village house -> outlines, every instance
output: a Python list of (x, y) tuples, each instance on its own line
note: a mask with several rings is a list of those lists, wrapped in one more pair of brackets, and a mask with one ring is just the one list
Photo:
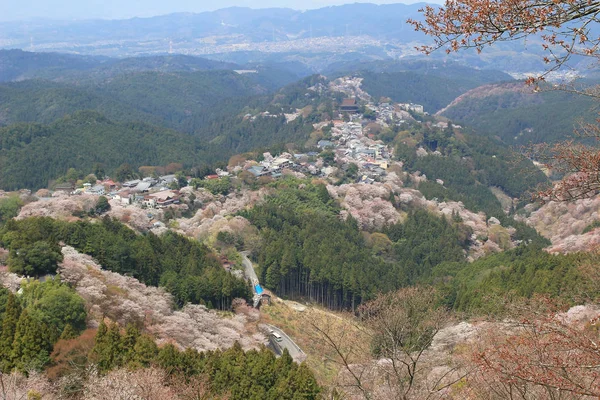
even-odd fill
[(267, 168), (263, 166), (259, 165), (255, 166), (253, 166), (247, 169), (247, 171), (251, 173), (256, 177), (264, 176), (265, 175), (269, 174), (269, 172)]
[(123, 190), (115, 193), (111, 193), (111, 197), (115, 200), (119, 201), (122, 205), (129, 205), (133, 200), (131, 197), (131, 192), (128, 190)]
[(102, 180), (102, 185), (104, 185), (106, 190), (109, 192), (114, 190), (119, 186), (113, 180), (107, 179), (103, 181)]
[(173, 204), (177, 204), (180, 202), (179, 197), (179, 192), (170, 190), (162, 191), (150, 194), (147, 196), (149, 199), (153, 199), (155, 208), (164, 208), (168, 206)]
[(156, 208), (157, 203), (155, 198), (148, 196), (144, 196), (144, 199), (141, 204), (147, 208)]
[(86, 193), (94, 195), (104, 195), (105, 193), (105, 189), (104, 185), (100, 184), (98, 184), (86, 190)]
[(140, 180), (131, 180), (123, 183), (122, 186), (125, 187), (132, 188), (137, 186), (140, 182)]
[(343, 100), (341, 105), (340, 107), (340, 111), (344, 112), (355, 113), (359, 111), (359, 108), (357, 104), (356, 99), (352, 98), (348, 98)]
[(159, 182), (158, 182), (161, 186), (165, 187), (176, 181), (177, 179), (176, 175), (172, 174), (168, 175), (160, 176), (159, 178)]
[(334, 143), (328, 140), (319, 140), (317, 144), (318, 147), (322, 149), (335, 147), (334, 146)]
[(75, 190), (75, 186), (73, 184), (69, 183), (63, 183), (56, 185), (54, 189), (55, 192), (61, 192), (70, 194)]
[(148, 181), (144, 182), (140, 182), (135, 186), (133, 190), (140, 193), (148, 192), (152, 185), (152, 183)]
[(230, 173), (221, 169), (217, 168), (216, 171), (217, 176), (221, 177), (225, 177), (230, 176)]
[(397, 105), (402, 109), (402, 110), (416, 112), (414, 113), (420, 114), (424, 114), (424, 109), (422, 105), (411, 103), (401, 103)]

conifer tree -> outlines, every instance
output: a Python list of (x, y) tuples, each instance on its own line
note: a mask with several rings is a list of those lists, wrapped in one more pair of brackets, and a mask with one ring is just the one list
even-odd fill
[(292, 394), (291, 400), (304, 400), (317, 399), (320, 392), (320, 389), (314, 376), (308, 367), (303, 362), (297, 369), (293, 375), (292, 374), (288, 380), (288, 386), (291, 390)]
[(140, 365), (144, 367), (148, 367), (156, 359), (158, 352), (158, 348), (153, 338), (147, 335), (141, 335), (136, 342), (134, 349), (134, 353), (133, 362)]
[(20, 315), (16, 330), (12, 347), (11, 357), (14, 363), (14, 367), (23, 372), (26, 372), (32, 369), (39, 370), (50, 361), (49, 355), (52, 348), (52, 344), (50, 338), (50, 332), (46, 324), (41, 323), (29, 315), (26, 308)]
[(16, 296), (11, 293), (9, 294), (1, 330), (0, 335), (0, 371), (7, 373), (12, 370), (13, 366), (11, 359), (12, 346), (18, 322), (21, 312), (21, 308)]
[(77, 337), (78, 336), (74, 329), (72, 325), (68, 323), (63, 330), (60, 336), (60, 339), (65, 340), (73, 339)]
[(158, 364), (170, 374), (178, 370), (180, 358), (179, 356), (179, 352), (175, 346), (171, 344), (167, 344), (159, 350), (157, 357)]
[(95, 338), (95, 343), (92, 352), (93, 358), (100, 371), (104, 372), (110, 369), (110, 360), (108, 360), (107, 353), (109, 352), (108, 345), (108, 328), (103, 319), (98, 328)]
[(135, 353), (135, 346), (140, 335), (139, 330), (132, 324), (128, 324), (125, 334), (122, 339), (121, 348), (122, 346), (122, 352), (123, 364), (127, 364), (133, 360)]

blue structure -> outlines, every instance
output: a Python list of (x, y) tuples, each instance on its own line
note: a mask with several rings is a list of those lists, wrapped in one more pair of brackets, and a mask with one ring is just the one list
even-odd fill
[(259, 295), (260, 295), (264, 292), (263, 291), (262, 287), (258, 284), (253, 288), (255, 288), (255, 292)]

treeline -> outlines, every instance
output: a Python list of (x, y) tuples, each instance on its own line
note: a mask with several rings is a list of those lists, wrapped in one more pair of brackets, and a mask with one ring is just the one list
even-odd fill
[(249, 288), (245, 281), (237, 278), (225, 271), (216, 257), (206, 246), (172, 232), (157, 236), (151, 233), (139, 235), (118, 221), (107, 217), (98, 222), (80, 221), (72, 223), (39, 217), (16, 221), (12, 220), (8, 221), (0, 232), (0, 246), (9, 249), (8, 265), (11, 270), (36, 276), (55, 272), (61, 257), (59, 243), (61, 242), (95, 258), (105, 269), (125, 275), (133, 276), (148, 285), (165, 287), (173, 296), (179, 307), (187, 303), (201, 304), (220, 309), (229, 309), (234, 298), (250, 298)]
[(32, 370), (40, 370), (50, 362), (50, 355), (53, 349), (53, 345), (61, 338), (70, 339), (76, 336), (86, 328), (86, 313), (83, 299), (76, 294), (72, 289), (58, 280), (50, 280), (41, 283), (35, 280), (22, 285), (20, 294), (16, 297), (6, 289), (0, 287), (0, 372), (9, 373), (14, 369), (24, 372), (28, 372)]
[[(288, 123), (283, 115), (250, 119), (243, 118), (246, 113), (254, 115), (267, 110), (280, 114), (283, 106), (289, 111), (292, 105), (302, 106), (319, 102), (320, 96), (315, 92), (313, 98), (297, 97), (297, 92), (307, 93), (294, 85), (277, 95), (249, 96), (256, 90), (251, 82), (241, 82), (236, 73), (225, 71), (213, 71), (210, 76), (195, 74), (155, 77), (150, 73), (120, 78), (95, 91), (44, 82), (24, 82), (24, 91), (13, 85), (0, 88), (0, 95), (7, 97), (5, 122), (26, 121), (0, 128), (0, 189), (9, 190), (24, 188), (36, 189), (47, 186), (49, 181), (63, 175), (70, 168), (91, 172), (90, 167), (98, 163), (111, 176), (120, 165), (127, 163), (135, 169), (144, 165), (165, 165), (171, 163), (180, 163), (189, 168), (226, 161), (231, 155), (259, 148), (288, 143), (304, 143), (312, 131), (311, 123), (318, 119), (315, 113)], [(240, 85), (248, 85), (247, 91), (236, 92)], [(165, 103), (173, 93), (177, 93), (177, 97)]]
[[(526, 158), (507, 149), (500, 143), (492, 139), (463, 133), (459, 139), (451, 129), (439, 129), (423, 127), (416, 127), (407, 133), (417, 145), (409, 146), (400, 141), (396, 142), (395, 155), (410, 172), (420, 172), (428, 177), (428, 181), (418, 183), (417, 188), (428, 199), (435, 198), (439, 201), (460, 201), (471, 211), (482, 211), (489, 217), (493, 216), (499, 219), (503, 225), (516, 227), (519, 240), (534, 241), (540, 244), (548, 244), (547, 240), (543, 238), (532, 228), (521, 222), (516, 221), (506, 213), (500, 201), (491, 190), (491, 187), (498, 187), (511, 197), (528, 199), (537, 186), (548, 183), (548, 178)], [(430, 154), (419, 157), (415, 152), (419, 144), (430, 152), (438, 151), (441, 155)], [(511, 207), (506, 211), (510, 213), (516, 211)], [(444, 184), (436, 182), (439, 178)]]
[(478, 74), (469, 74), (467, 70), (459, 73), (440, 76), (441, 72), (431, 71), (431, 73), (424, 73), (420, 71), (367, 72), (361, 74), (364, 78), (362, 88), (375, 99), (383, 97), (391, 98), (395, 102), (410, 102), (420, 104), (424, 106), (425, 111), (433, 113), (441, 109), (450, 103), (457, 97), (471, 89), (488, 82), (485, 76)]
[(18, 124), (0, 129), (0, 188), (7, 190), (26, 188), (35, 189), (48, 186), (48, 181), (63, 175), (70, 168), (88, 171), (96, 163), (102, 164), (107, 172), (111, 172), (124, 163), (128, 163), (135, 167), (143, 165), (164, 165), (174, 162), (180, 162), (189, 167), (210, 159), (205, 147), (197, 139), (185, 134), (142, 123), (120, 123), (114, 122), (95, 112), (82, 111), (49, 125), (27, 124)]
[(381, 276), (388, 276), (389, 272), (384, 262), (374, 259), (366, 247), (355, 220), (341, 221), (335, 211), (334, 205), (324, 185), (310, 186), (300, 189), (296, 187), (279, 189), (277, 194), (265, 202), (242, 214), (261, 230), (263, 240), (261, 248), (257, 252), (261, 282), (281, 295), (291, 297), (306, 296), (331, 308), (344, 308), (356, 305), (376, 291), (375, 286)]
[(276, 194), (263, 203), (242, 214), (261, 230), (263, 241), (256, 255), (260, 270), (261, 281), (282, 296), (305, 297), (334, 309), (353, 308), (360, 303), (373, 297), (377, 292), (385, 292), (418, 282), (428, 276), (436, 265), (444, 261), (463, 261), (471, 232), (458, 221), (451, 222), (424, 211), (418, 211), (410, 214), (405, 222), (391, 227), (384, 233), (375, 233), (371, 246), (367, 243), (355, 220), (350, 217), (345, 221), (341, 220), (338, 212), (324, 185), (306, 184), (300, 189), (297, 185), (279, 189)]
[(161, 368), (169, 377), (168, 386), (172, 386), (175, 391), (190, 389), (188, 395), (195, 396), (181, 398), (209, 398), (225, 396), (230, 399), (244, 400), (249, 399), (316, 399), (321, 389), (309, 368), (304, 364), (299, 365), (294, 362), (286, 349), (281, 357), (276, 358), (274, 354), (264, 347), (259, 350), (244, 351), (237, 342), (230, 349), (202, 352), (189, 348), (182, 352), (170, 343), (158, 348), (151, 336), (141, 333), (132, 325), (123, 330), (116, 324), (106, 325), (103, 321), (92, 339), (92, 345), (86, 344), (91, 337), (87, 333), (78, 338), (58, 342), (54, 352), (54, 365), (49, 372), (51, 376), (58, 377), (81, 373), (73, 366), (95, 364), (101, 374), (107, 374), (112, 370), (123, 368), (133, 371), (143, 368)]
[(523, 86), (515, 88), (515, 84), (506, 87), (506, 89), (496, 88), (491, 95), (466, 97), (456, 104), (446, 110), (443, 115), (462, 124), (470, 126), (477, 130), (478, 134), (490, 137), (498, 136), (507, 143), (518, 145), (528, 145), (532, 143), (551, 142), (574, 138), (573, 133), (580, 119), (593, 123), (596, 115), (594, 111), (595, 102), (591, 99), (573, 94), (554, 90), (538, 93), (524, 93), (525, 83), (516, 83)]
[(431, 283), (438, 286), (448, 306), (458, 311), (481, 315), (486, 314), (496, 315), (506, 311), (507, 300), (516, 301), (520, 298), (529, 298), (537, 294), (553, 297), (569, 304), (576, 304), (579, 299), (594, 299), (600, 295), (600, 289), (586, 276), (585, 265), (593, 266), (598, 262), (591, 254), (553, 255), (546, 252), (538, 244), (529, 246), (520, 246), (514, 249), (482, 258), (472, 263), (461, 263), (443, 262), (433, 269)]

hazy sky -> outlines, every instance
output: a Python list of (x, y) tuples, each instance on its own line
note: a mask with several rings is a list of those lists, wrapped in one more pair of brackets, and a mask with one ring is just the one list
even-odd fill
[[(214, 0), (210, 1), (204, 0), (21, 0), (0, 0), (0, 20), (11, 21), (40, 17), (55, 19), (73, 19), (102, 18), (115, 19), (135, 17), (145, 17), (176, 12), (197, 12), (208, 11), (233, 6), (240, 6), (256, 8), (277, 7), (285, 7), (303, 10), (357, 2), (346, 0)], [(379, 4), (402, 3), (410, 4), (420, 2), (415, 0), (380, 0), (372, 2)], [(442, 0), (430, 0), (427, 2), (442, 3)], [(367, 0), (361, 2), (371, 2)]]

